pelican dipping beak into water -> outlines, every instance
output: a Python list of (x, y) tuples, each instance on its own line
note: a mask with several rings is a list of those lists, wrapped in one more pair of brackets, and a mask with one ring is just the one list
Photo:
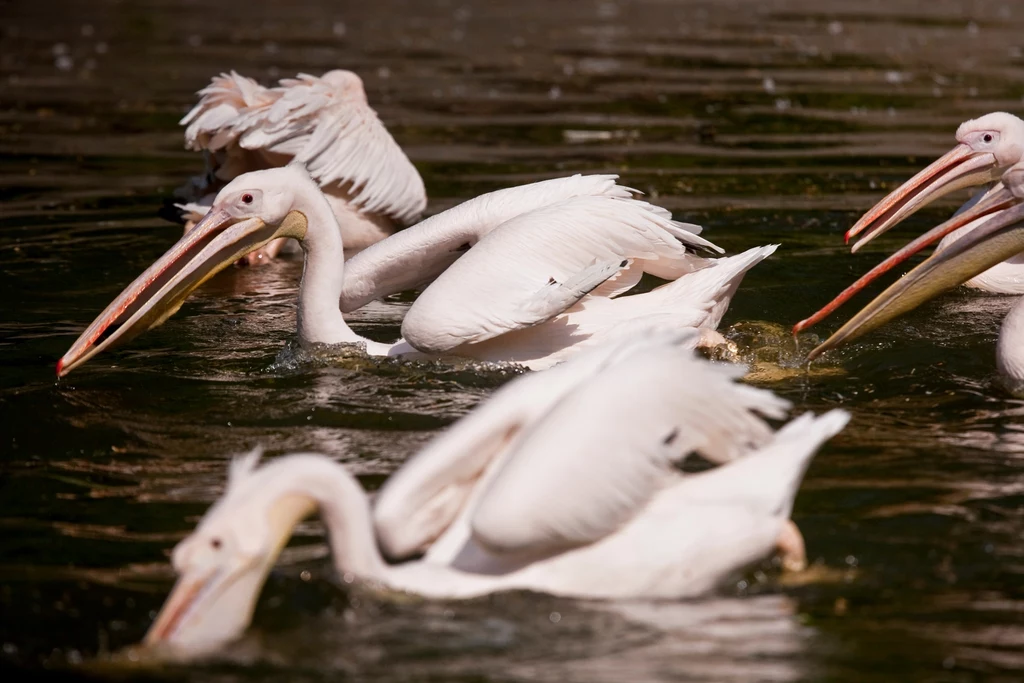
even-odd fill
[[(1024, 159), (1024, 121), (1011, 114), (996, 112), (962, 123), (955, 136), (960, 143), (949, 152), (895, 190), (872, 208), (846, 233), (846, 241), (863, 232), (864, 236), (851, 248), (855, 251), (928, 204), (959, 189), (997, 182), (1006, 170)], [(820, 322), (880, 276), (938, 240), (938, 252), (979, 226), (985, 214), (969, 213), (970, 208), (984, 196), (981, 192), (960, 208), (949, 221), (919, 237), (872, 269), (817, 312), (796, 324), (793, 330), (794, 335)], [(1000, 294), (1024, 294), (1024, 258), (1012, 257), (1004, 262), (995, 264), (966, 282), (968, 286)]]
[[(297, 523), (317, 511), (325, 523), (336, 570), (345, 580), (439, 599), (463, 599), (499, 591), (525, 589), (562, 596), (599, 599), (678, 598), (704, 594), (735, 573), (779, 550), (786, 566), (797, 570), (805, 564), (804, 540), (790, 519), (793, 501), (810, 460), (822, 443), (844, 428), (849, 414), (837, 409), (817, 418), (807, 413), (775, 432), (763, 418), (783, 418), (789, 403), (766, 391), (734, 382), (744, 371), (695, 358), (684, 336), (651, 335), (591, 350), (550, 371), (518, 377), (432, 442), (388, 479), (373, 504), (345, 467), (317, 454), (290, 455), (257, 467), (258, 453), (233, 462), (224, 494), (172, 553), (178, 581), (145, 639), (146, 645), (167, 647), (181, 656), (205, 654), (238, 637), (249, 624), (262, 584)], [(684, 474), (676, 467), (693, 453), (721, 465), (698, 474)]]
[[(696, 234), (701, 228), (672, 221), (669, 212), (633, 198), (633, 192), (616, 184), (614, 176), (572, 176), (494, 192), (469, 201), (377, 243), (345, 263), (342, 237), (329, 203), (300, 164), (245, 174), (223, 187), (205, 218), (119, 295), (84, 332), (56, 366), (61, 377), (102, 350), (157, 325), (175, 312), (195, 287), (240, 257), (281, 236), (301, 241), (306, 259), (298, 294), (297, 327), (301, 344), (362, 343), (369, 355), (390, 356), (413, 354), (452, 355), (480, 360), (517, 362), (535, 370), (551, 366), (582, 346), (658, 323), (663, 329), (702, 328), (712, 334), (746, 271), (775, 251), (773, 246), (752, 249), (737, 256), (713, 260), (695, 256), (690, 249), (722, 250)], [(420, 287), (428, 283), (401, 323), (404, 339), (388, 345), (365, 339), (351, 330), (341, 314), (387, 294)], [(645, 294), (613, 298), (635, 286), (645, 272), (672, 281)]]
[[(830, 349), (849, 342), (879, 327), (1010, 257), (1024, 252), (1024, 162), (1007, 171), (1001, 181), (967, 211), (947, 223), (955, 227), (958, 222), (977, 221), (977, 227), (942, 250), (935, 253), (884, 291), (809, 355), (811, 359)], [(1020, 298), (1003, 322), (997, 347), (997, 367), (1004, 380), (1015, 393), (1024, 388), (1024, 298)], [(937, 233), (951, 229), (945, 224), (932, 230)]]
[[(323, 191), (340, 228), (348, 256), (419, 220), (426, 205), (426, 191), (418, 172), (369, 105), (363, 83), (355, 73), (335, 69), (319, 77), (300, 73), (295, 79), (282, 79), (277, 87), (267, 88), (234, 72), (215, 77), (209, 86), (200, 91), (200, 102), (184, 117), (186, 149), (203, 151), (208, 166), (204, 175), (194, 178), (183, 191), (199, 201), (182, 205), (186, 219), (186, 233), (206, 214), (220, 187), (243, 173), (284, 166), (293, 160), (303, 163)], [(251, 265), (268, 262), (287, 244), (287, 238), (278, 238), (245, 256), (243, 261)]]

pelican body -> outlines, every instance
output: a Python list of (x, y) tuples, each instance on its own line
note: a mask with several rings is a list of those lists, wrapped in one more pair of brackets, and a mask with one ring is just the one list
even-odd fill
[[(262, 583), (298, 521), (317, 511), (325, 523), (337, 571), (344, 580), (436, 599), (463, 599), (498, 591), (524, 589), (564, 596), (601, 599), (690, 597), (708, 592), (733, 573), (779, 550), (794, 569), (805, 563), (803, 539), (788, 517), (803, 474), (816, 449), (845, 425), (849, 415), (837, 410), (817, 418), (807, 413), (774, 433), (764, 418), (783, 418), (789, 403), (765, 391), (734, 382), (744, 371), (695, 359), (684, 336), (653, 333), (645, 337), (597, 347), (548, 372), (522, 376), (504, 387), (411, 459), (385, 483), (373, 506), (346, 467), (317, 454), (290, 455), (257, 468), (258, 453), (232, 463), (227, 488), (191, 535), (174, 548), (173, 563), (180, 578), (146, 637), (148, 645), (167, 645), (187, 654), (204, 653), (239, 635), (248, 626)], [(720, 466), (698, 474), (683, 474), (676, 466), (694, 452)]]
[[(342, 236), (329, 203), (302, 166), (294, 162), (287, 167), (244, 174), (227, 183), (202, 221), (121, 293), (79, 338), (58, 365), (58, 375), (65, 374), (105, 348), (163, 322), (197, 286), (236, 259), (281, 236), (301, 241), (306, 258), (298, 295), (297, 326), (301, 344), (359, 344), (375, 356), (458, 356), (482, 360), (515, 362), (536, 370), (552, 366), (584, 346), (632, 333), (639, 328), (715, 330), (745, 272), (775, 251), (775, 246), (760, 247), (730, 258), (708, 259), (694, 255), (693, 250), (722, 251), (699, 235), (700, 227), (673, 221), (668, 212), (634, 198), (634, 192), (617, 184), (614, 176), (571, 176), (503, 190), (478, 197), (375, 244), (345, 264)], [(341, 313), (388, 294), (427, 285), (401, 323), (403, 338), (387, 345), (360, 337), (348, 326)], [(648, 293), (618, 297), (634, 286), (645, 272), (672, 281)]]
[[(186, 216), (186, 233), (206, 214), (220, 188), (243, 173), (284, 166), (293, 160), (303, 163), (323, 191), (341, 230), (346, 250), (350, 255), (419, 220), (426, 205), (425, 186), (418, 172), (369, 105), (362, 81), (353, 71), (333, 70), (320, 77), (300, 73), (295, 79), (281, 79), (277, 87), (267, 88), (233, 71), (214, 78), (209, 86), (199, 92), (200, 100), (184, 118), (186, 148), (203, 152), (207, 163), (206, 173), (191, 180), (182, 193), (198, 200), (181, 206)], [(245, 263), (258, 264), (274, 258), (289, 240), (280, 238), (245, 256)]]

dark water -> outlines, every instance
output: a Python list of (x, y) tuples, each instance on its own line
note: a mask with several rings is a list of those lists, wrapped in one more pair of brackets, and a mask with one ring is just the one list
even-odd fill
[[(1019, 680), (1024, 664), (1024, 403), (1007, 397), (994, 383), (993, 341), (1009, 300), (957, 291), (803, 374), (785, 331), (898, 244), (946, 215), (952, 204), (929, 210), (853, 258), (842, 247), (841, 234), (883, 191), (950, 147), (957, 122), (988, 111), (1024, 109), (1024, 7), (1010, 1), (636, 2), (368, 2), (0, 1), (0, 417), (0, 661), (25, 673), (47, 667), (67, 676), (137, 677), (203, 680), (757, 680), (934, 681)], [(200, 167), (175, 124), (211, 75), (232, 68), (263, 80), (341, 67), (361, 73), (372, 102), (425, 177), (433, 212), (489, 189), (577, 171), (616, 172), (732, 251), (778, 241), (779, 253), (749, 274), (724, 324), (757, 367), (755, 378), (805, 409), (848, 408), (855, 419), (814, 461), (794, 511), (817, 567), (807, 580), (792, 584), (758, 571), (713, 599), (681, 603), (594, 604), (512, 593), (466, 603), (390, 602), (335, 587), (316, 524), (304, 525), (264, 592), (252, 632), (220, 660), (203, 666), (136, 670), (105, 656), (141, 638), (171, 583), (167, 554), (220, 491), (227, 457), (261, 443), (272, 453), (312, 449), (341, 457), (372, 487), (433, 434), (508, 378), (456, 369), (351, 363), (286, 371), (270, 367), (293, 333), (297, 262), (227, 272), (205, 287), (168, 324), (55, 383), (52, 365), (99, 310), (181, 233), (158, 215), (172, 189)], [(405, 303), (396, 299), (358, 314), (357, 330), (382, 339), (394, 338)]]

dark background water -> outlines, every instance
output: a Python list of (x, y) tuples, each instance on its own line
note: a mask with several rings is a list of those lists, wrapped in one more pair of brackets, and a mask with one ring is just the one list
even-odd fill
[[(68, 675), (135, 676), (198, 680), (765, 680), (932, 681), (1019, 680), (1024, 663), (1024, 407), (994, 384), (993, 341), (1010, 300), (959, 291), (803, 373), (786, 330), (899, 243), (948, 214), (952, 203), (923, 212), (855, 258), (845, 252), (840, 234), (885, 191), (952, 145), (956, 124), (986, 111), (1024, 109), (1024, 9), (1016, 1), (581, 2), (248, 2), (0, 0), (0, 468), (0, 661), (22, 674), (48, 667)], [(293, 333), (298, 262), (226, 272), (201, 290), (163, 327), (55, 382), (52, 365), (97, 312), (181, 233), (159, 215), (172, 190), (202, 164), (184, 149), (177, 122), (212, 75), (231, 68), (262, 81), (340, 67), (362, 75), (370, 100), (425, 177), (433, 213), (489, 189), (580, 171), (615, 172), (732, 251), (776, 241), (783, 247), (748, 276), (723, 326), (755, 366), (754, 379), (811, 410), (845, 406), (855, 419), (814, 461), (794, 511), (817, 569), (803, 582), (755, 572), (714, 599), (677, 603), (595, 604), (517, 593), (463, 603), (388, 602), (335, 587), (316, 524), (305, 524), (265, 590), (252, 633), (214, 664), (139, 671), (105, 658), (143, 635), (172, 581), (166, 553), (219, 493), (227, 457), (261, 443), (272, 454), (304, 449), (337, 455), (373, 487), (430, 437), (508, 377), (456, 369), (349, 363), (287, 371), (270, 367)], [(357, 314), (358, 331), (393, 339), (406, 303), (398, 298)]]

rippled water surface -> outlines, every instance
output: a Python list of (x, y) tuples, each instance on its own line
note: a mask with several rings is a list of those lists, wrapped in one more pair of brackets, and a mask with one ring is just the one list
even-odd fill
[[(248, 2), (0, 0), (0, 417), (0, 644), (4, 666), (65, 676), (207, 680), (759, 680), (934, 681), (1019, 680), (1024, 661), (1024, 404), (1005, 395), (994, 382), (993, 342), (1009, 300), (957, 291), (803, 373), (797, 350), (785, 331), (895, 246), (947, 214), (953, 202), (921, 213), (853, 258), (842, 248), (842, 232), (886, 190), (951, 146), (956, 123), (989, 110), (1024, 110), (1024, 7), (1015, 1), (869, 0), (678, 2), (658, 1)], [(714, 598), (693, 602), (598, 604), (516, 593), (463, 603), (389, 601), (336, 586), (317, 525), (304, 525), (263, 594), (252, 631), (219, 660), (202, 666), (135, 670), (106, 656), (142, 637), (172, 581), (167, 553), (221, 490), (227, 456), (262, 443), (271, 454), (311, 449), (335, 455), (374, 487), (413, 451), (511, 375), (466, 369), (353, 360), (288, 370), (273, 363), (293, 334), (297, 261), (225, 272), (203, 288), (163, 327), (55, 382), (52, 365), (97, 312), (181, 233), (163, 217), (171, 191), (202, 164), (183, 148), (177, 121), (212, 74), (233, 68), (262, 80), (339, 67), (361, 73), (371, 101), (423, 174), (434, 212), (489, 189), (578, 171), (615, 172), (732, 251), (776, 241), (781, 250), (747, 277), (723, 325), (755, 366), (754, 379), (808, 409), (849, 408), (855, 419), (814, 461), (795, 508), (815, 570), (798, 582), (755, 571)], [(355, 315), (357, 330), (380, 339), (394, 338), (409, 298), (396, 298)]]

